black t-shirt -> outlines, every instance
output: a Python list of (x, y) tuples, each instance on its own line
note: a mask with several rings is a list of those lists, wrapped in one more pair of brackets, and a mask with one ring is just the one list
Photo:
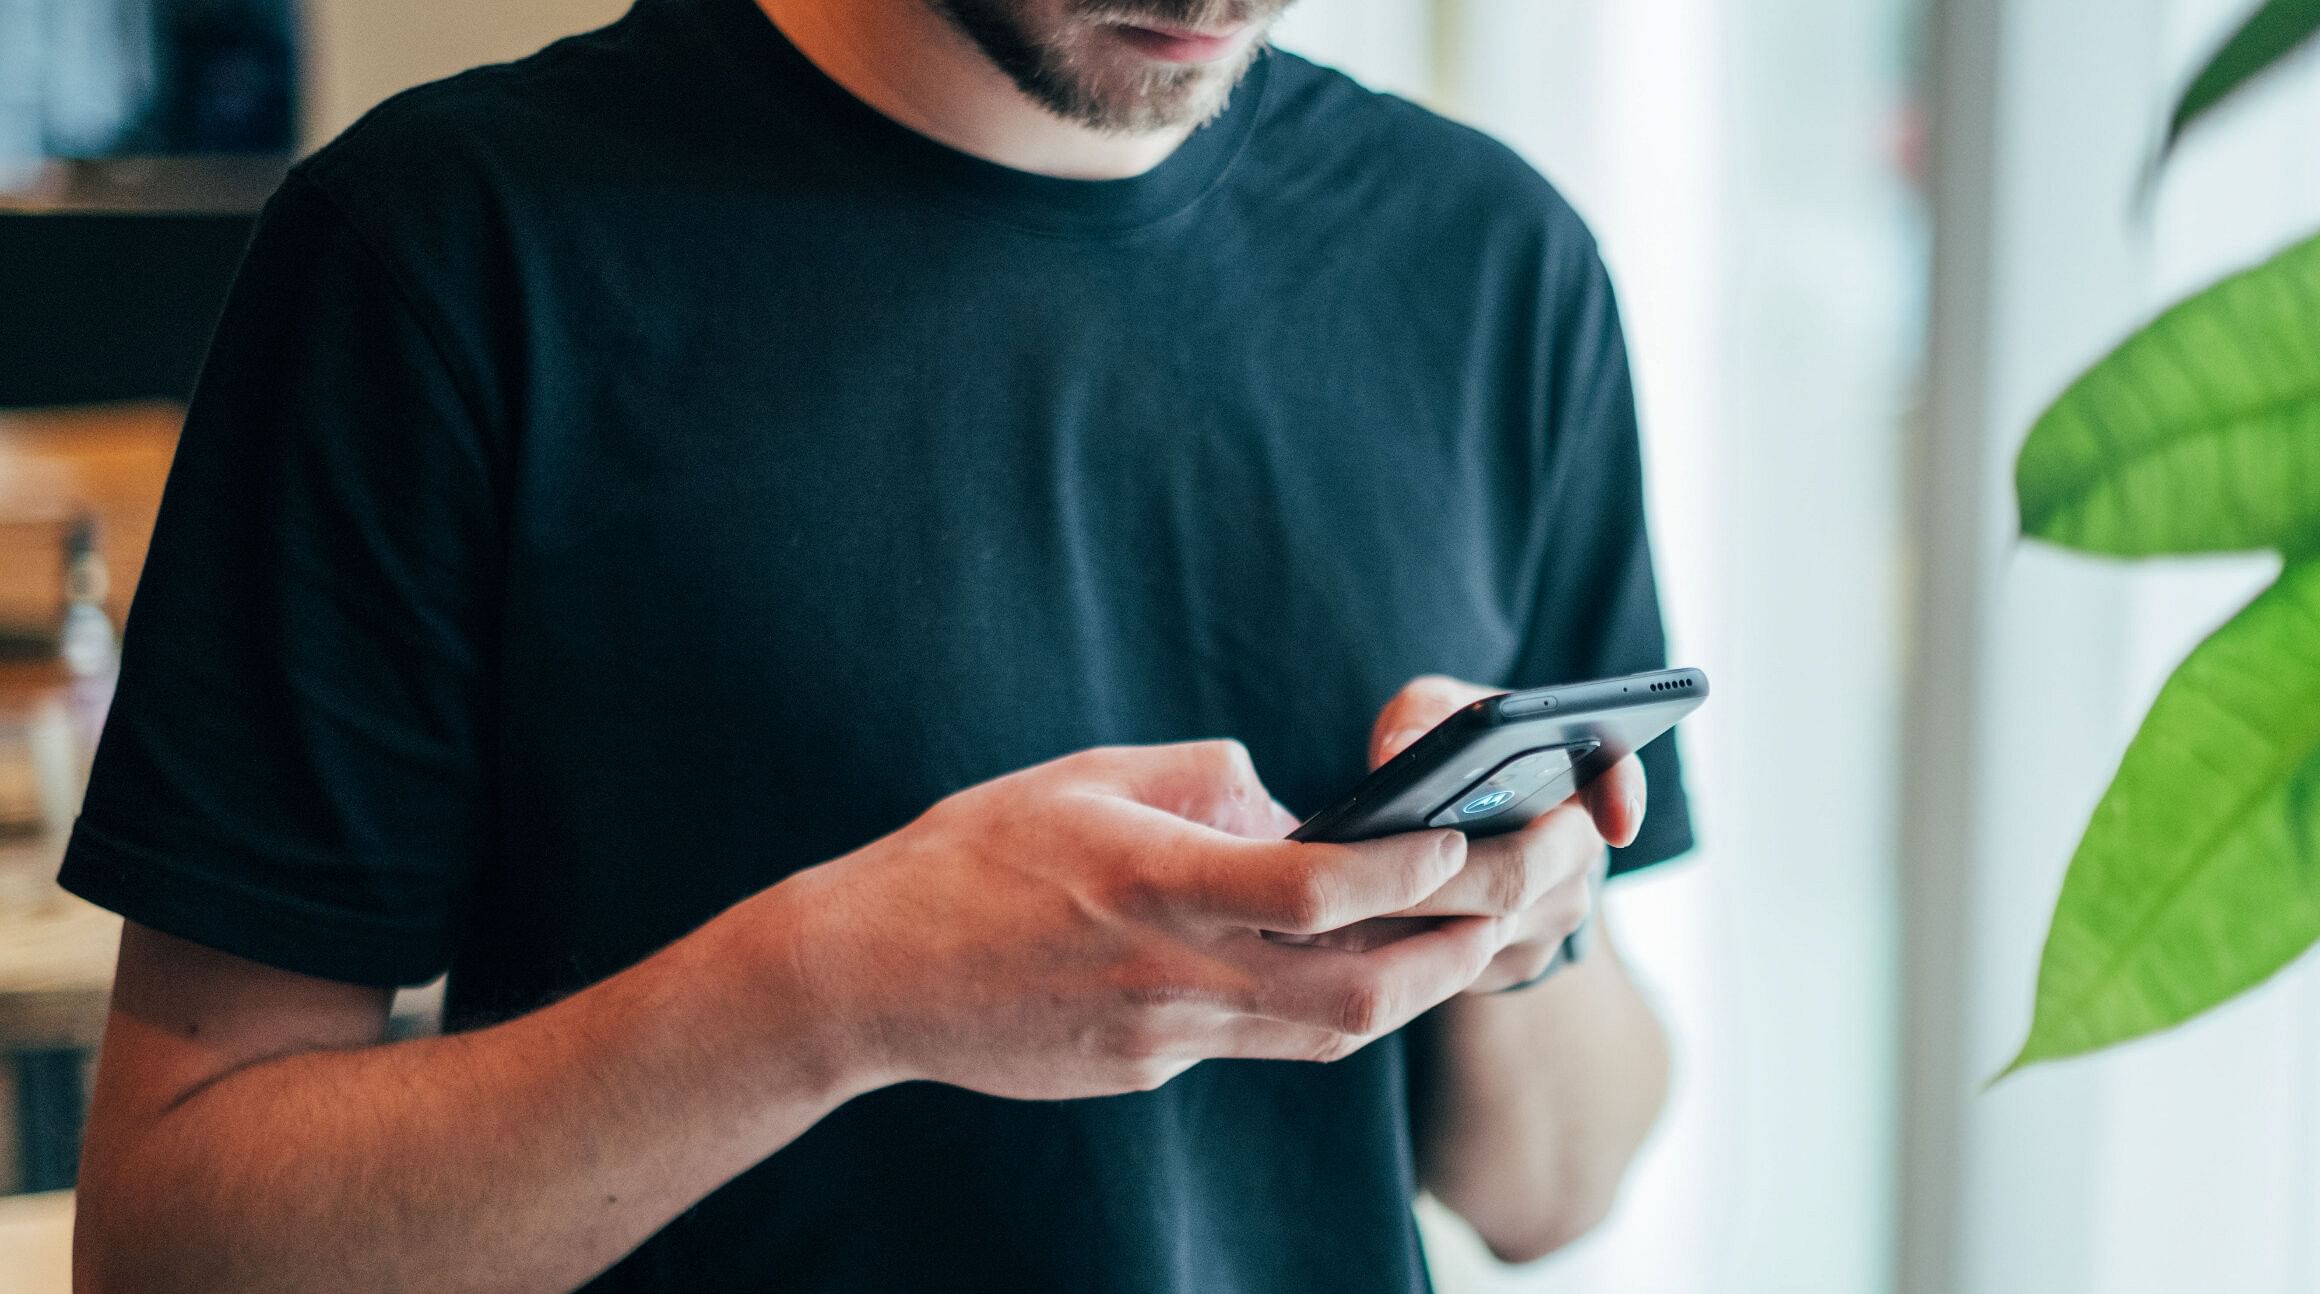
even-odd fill
[[(628, 966), (760, 888), (899, 828), (947, 792), (1093, 744), (1239, 736), (1284, 804), (1310, 813), (1359, 778), (1368, 724), (1402, 682), (1424, 671), (1526, 686), (1662, 665), (1630, 386), (1611, 291), (1585, 228), (1543, 180), (1498, 143), (1288, 55), (1263, 58), (1222, 115), (1146, 176), (1089, 183), (1019, 173), (942, 148), (862, 106), (788, 45), (749, 0), (647, 0), (613, 27), (397, 97), (299, 168), (265, 212), (192, 406), (129, 627), (118, 693), (62, 881), (146, 925), (292, 971), (366, 984), (413, 984), (446, 970), (452, 1028), (520, 1013)], [(689, 1211), (598, 1283), (619, 1290), (1402, 1291), (1425, 1285), (1412, 1212), (1411, 1093), (1422, 1029), (1330, 1065), (1209, 1061), (1153, 1093), (1065, 1103), (1010, 1102), (924, 1082), (863, 1096)], [(1690, 834), (1671, 743), (1650, 749), (1651, 819), (1621, 870), (1682, 851)]]

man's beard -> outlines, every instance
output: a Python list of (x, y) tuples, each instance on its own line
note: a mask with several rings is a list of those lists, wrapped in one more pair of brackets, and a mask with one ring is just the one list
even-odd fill
[(1223, 111), (1231, 92), (1265, 48), (1262, 31), (1230, 63), (1173, 65), (1123, 58), (1101, 29), (1109, 23), (1152, 24), (1177, 29), (1207, 29), (1243, 23), (1267, 25), (1291, 0), (1067, 0), (1060, 30), (1040, 31), (1027, 19), (1025, 0), (925, 0), (968, 38), (1028, 96), (1058, 117), (1110, 133), (1142, 133), (1171, 127), (1204, 124)]

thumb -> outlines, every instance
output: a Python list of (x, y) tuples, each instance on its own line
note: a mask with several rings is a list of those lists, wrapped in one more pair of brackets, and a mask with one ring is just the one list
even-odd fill
[(1372, 768), (1386, 763), (1460, 708), (1501, 691), (1440, 675), (1425, 675), (1411, 680), (1385, 705), (1373, 725), (1370, 754)]

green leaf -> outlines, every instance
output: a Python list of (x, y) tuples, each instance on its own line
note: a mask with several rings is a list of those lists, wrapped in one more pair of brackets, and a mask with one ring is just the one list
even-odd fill
[(2016, 462), (2016, 483), (2022, 533), (2081, 550), (2123, 556), (2267, 549), (2309, 553), (2320, 548), (2320, 239), (2314, 237), (2169, 309), (2075, 381), (2035, 423)]
[(2031, 1063), (2083, 1053), (2178, 1024), (2261, 982), (2320, 939), (2320, 561), (2289, 564), (2277, 582), (2197, 648), (2166, 683), (2091, 820), (2066, 876), (2042, 960), (2031, 1033), (2006, 1074)]
[(2266, 0), (2226, 41), (2188, 85), (2171, 117), (2161, 152), (2163, 160), (2192, 123), (2320, 31), (2320, 0)]

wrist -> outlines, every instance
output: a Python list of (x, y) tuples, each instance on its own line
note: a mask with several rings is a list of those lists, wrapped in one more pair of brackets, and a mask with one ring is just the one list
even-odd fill
[(742, 1017), (760, 1023), (755, 1031), (767, 1054), (786, 1064), (833, 1108), (854, 1097), (903, 1080), (883, 1041), (885, 1032), (866, 986), (875, 964), (834, 918), (825, 865), (800, 872), (739, 904), (722, 919), (731, 925), (727, 946), (711, 950), (711, 956), (726, 967), (742, 966)]

